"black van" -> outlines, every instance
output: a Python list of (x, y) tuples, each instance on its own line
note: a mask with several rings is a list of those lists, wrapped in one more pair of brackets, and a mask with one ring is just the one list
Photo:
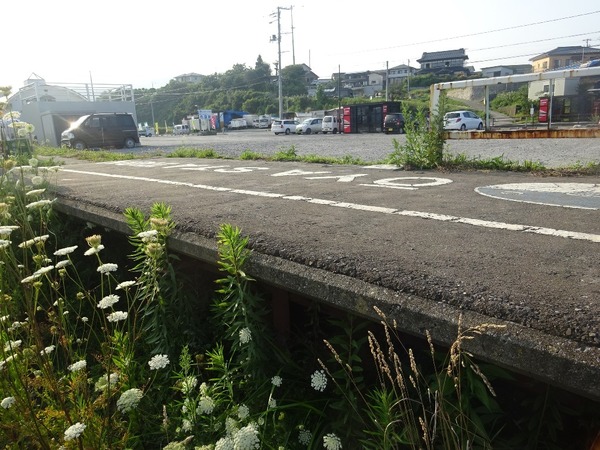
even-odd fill
[(133, 118), (131, 114), (125, 113), (97, 113), (83, 116), (82, 116), (61, 134), (61, 145), (79, 150), (87, 148), (102, 147), (133, 148), (140, 143), (138, 131)]

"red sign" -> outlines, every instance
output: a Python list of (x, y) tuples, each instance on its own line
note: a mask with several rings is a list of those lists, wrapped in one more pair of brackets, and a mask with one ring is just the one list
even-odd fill
[(538, 117), (538, 121), (541, 123), (547, 123), (548, 121), (548, 117), (549, 99), (547, 98), (540, 98), (539, 110)]

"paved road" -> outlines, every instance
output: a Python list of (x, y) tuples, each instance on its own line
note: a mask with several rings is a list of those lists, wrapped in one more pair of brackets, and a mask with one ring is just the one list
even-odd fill
[[(313, 154), (338, 158), (349, 156), (361, 158), (365, 162), (384, 161), (394, 149), (394, 138), (401, 144), (405, 142), (405, 135), (386, 135), (381, 133), (340, 135), (274, 135), (268, 130), (238, 130), (212, 136), (172, 136), (141, 138), (141, 146), (136, 151), (150, 153), (159, 149), (168, 152), (180, 147), (212, 149), (224, 156), (236, 158), (247, 150), (267, 155), (271, 155), (279, 151), (286, 151), (293, 147), (298, 154), (303, 156)], [(591, 162), (600, 163), (600, 139), (576, 139), (564, 138), (560, 139), (471, 140), (447, 140), (446, 151), (452, 155), (464, 154), (471, 158), (486, 158), (504, 157), (505, 159), (522, 162), (526, 160), (538, 162), (550, 168), (562, 167), (578, 163), (585, 164)]]
[[(172, 205), (180, 234), (176, 244), (181, 251), (202, 254), (214, 244), (214, 234), (223, 222), (239, 226), (249, 238), (257, 260), (268, 260), (262, 269), (274, 284), (368, 315), (371, 304), (387, 304), (409, 332), (421, 333), (428, 328), (440, 333), (449, 332), (447, 326), (462, 313), (472, 323), (491, 322), (508, 324), (507, 331), (491, 337), (479, 353), (516, 369), (529, 372), (600, 399), (600, 177), (571, 178), (559, 177), (540, 178), (525, 174), (505, 173), (441, 173), (433, 171), (406, 172), (389, 168), (255, 161), (158, 158), (97, 164), (70, 164), (58, 173), (58, 206), (70, 213), (109, 226), (123, 217), (115, 213), (134, 205), (146, 210), (157, 200)], [(284, 141), (348, 143), (353, 136), (291, 136)], [(283, 142), (277, 136), (267, 139)]]

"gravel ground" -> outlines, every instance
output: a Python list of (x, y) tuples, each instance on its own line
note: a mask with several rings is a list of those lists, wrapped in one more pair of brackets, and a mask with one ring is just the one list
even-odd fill
[[(394, 139), (401, 145), (406, 141), (405, 135), (386, 135), (382, 133), (341, 135), (302, 135), (276, 136), (267, 131), (259, 130), (240, 130), (212, 136), (160, 136), (141, 139), (141, 147), (137, 147), (139, 152), (150, 153), (157, 151), (169, 152), (181, 147), (212, 149), (222, 156), (236, 158), (246, 151), (251, 151), (265, 155), (271, 155), (280, 151), (287, 151), (293, 147), (298, 155), (315, 155), (338, 158), (349, 156), (359, 158), (367, 162), (383, 162), (394, 149)], [(499, 157), (519, 162), (528, 161), (538, 162), (549, 168), (555, 168), (593, 162), (600, 163), (600, 140), (593, 138), (557, 138), (553, 139), (447, 140), (446, 151), (454, 155), (464, 154), (468, 157), (485, 159)]]

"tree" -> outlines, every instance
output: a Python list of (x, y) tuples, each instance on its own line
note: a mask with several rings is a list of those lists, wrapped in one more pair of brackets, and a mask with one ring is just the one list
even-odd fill
[(293, 65), (285, 67), (282, 71), (283, 91), (286, 96), (305, 95), (307, 94), (305, 71), (302, 65)]

